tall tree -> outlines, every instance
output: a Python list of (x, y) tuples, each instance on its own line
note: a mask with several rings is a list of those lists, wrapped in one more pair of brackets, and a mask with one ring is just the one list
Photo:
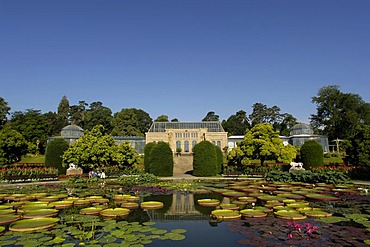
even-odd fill
[(314, 127), (320, 133), (327, 135), (329, 139), (347, 139), (354, 135), (359, 124), (370, 124), (370, 107), (369, 103), (364, 102), (359, 95), (350, 93), (342, 93), (337, 85), (331, 85), (320, 88), (317, 96), (312, 97), (312, 103), (317, 104), (317, 113), (311, 115), (311, 123)]
[(161, 115), (157, 117), (154, 121), (155, 122), (169, 122), (168, 116), (166, 115)]
[(37, 143), (40, 152), (42, 153), (44, 152), (48, 136), (48, 123), (43, 115), (42, 115), (40, 110), (27, 109), (25, 113), (18, 111), (14, 112), (11, 117), (10, 124), (12, 129), (17, 130), (21, 134), (22, 134), (27, 141), (35, 145)]
[(85, 126), (85, 130), (90, 130), (97, 125), (103, 125), (106, 132), (109, 133), (112, 131), (112, 122), (113, 118), (112, 116), (112, 112), (109, 108), (104, 106), (101, 102), (94, 102), (90, 104), (90, 108), (86, 111)]
[(246, 112), (242, 110), (239, 111), (235, 113), (237, 114), (232, 115), (226, 120), (222, 120), (222, 125), (224, 129), (228, 134), (229, 136), (234, 135), (245, 135), (247, 128), (248, 130), (250, 126), (248, 117)]
[(55, 136), (59, 135), (63, 127), (65, 127), (67, 122), (62, 120), (58, 114), (50, 111), (51, 112), (45, 113), (42, 115), (44, 119), (47, 124), (47, 135), (50, 136)]
[(282, 120), (278, 128), (278, 130), (280, 133), (280, 135), (287, 136), (291, 135), (290, 134), (290, 130), (294, 125), (298, 124), (298, 122), (296, 118), (290, 114), (288, 113), (283, 113), (285, 114), (281, 114)]
[(249, 116), (252, 126), (255, 126), (256, 124), (263, 123), (267, 122), (268, 109), (266, 105), (261, 103), (255, 103), (252, 107), (252, 112)]
[(10, 128), (10, 126), (7, 126), (0, 130), (0, 164), (3, 165), (7, 165), (20, 161), (21, 157), (27, 153), (28, 146), (27, 142), (21, 134), (17, 131)]
[(206, 116), (201, 120), (203, 121), (219, 121), (219, 116), (214, 113), (216, 112), (211, 111), (209, 112), (208, 112)]
[(70, 107), (70, 119), (72, 123), (79, 126), (84, 129), (85, 127), (86, 108), (89, 105), (84, 101), (79, 101), (79, 103), (78, 105), (74, 105)]
[(132, 108), (127, 108), (120, 111), (114, 114), (113, 121), (113, 126), (112, 135), (121, 136), (144, 136), (150, 127), (152, 123), (152, 119), (149, 114), (144, 111), (140, 109)]
[(0, 130), (5, 123), (7, 119), (7, 115), (11, 114), (9, 112), (11, 108), (9, 107), (7, 102), (6, 102), (4, 98), (0, 97)]
[(59, 121), (61, 121), (63, 125), (63, 127), (67, 125), (68, 125), (68, 121), (70, 109), (69, 101), (66, 96), (63, 96), (58, 106), (57, 112), (58, 118), (59, 116)]
[(259, 159), (262, 166), (266, 160), (274, 160), (280, 162), (284, 162), (289, 163), (295, 158), (297, 154), (297, 150), (291, 145), (284, 145), (282, 140), (279, 137), (279, 133), (273, 129), (272, 125), (267, 123), (260, 124), (256, 124), (252, 129), (248, 130), (244, 137), (243, 141), (239, 143), (239, 145), (230, 151), (228, 157), (229, 161), (240, 161), (242, 165), (246, 165), (250, 163), (252, 159)]
[(370, 144), (370, 125), (366, 125), (362, 124), (357, 127), (355, 131), (356, 131), (354, 135), (349, 138), (346, 149), (346, 160), (352, 165), (361, 165), (370, 166), (370, 148), (369, 150)]

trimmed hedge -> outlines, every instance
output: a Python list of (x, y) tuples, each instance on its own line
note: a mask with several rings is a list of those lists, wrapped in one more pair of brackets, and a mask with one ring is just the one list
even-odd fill
[(173, 170), (174, 164), (173, 157), (173, 153), (168, 143), (161, 141), (154, 145), (150, 152), (149, 159), (149, 172), (157, 176), (167, 177), (172, 176), (173, 176)]
[(204, 177), (217, 175), (218, 170), (217, 167), (217, 155), (213, 144), (208, 141), (202, 141), (194, 146), (193, 151), (193, 175), (196, 176), (204, 176)]
[(321, 146), (318, 142), (314, 140), (310, 140), (310, 141), (305, 142), (300, 149), (301, 159), (305, 169), (311, 169), (311, 168), (324, 165), (324, 159), (323, 150)]
[(219, 147), (218, 146), (214, 146), (217, 158), (216, 168), (217, 174), (221, 174), (222, 169), (224, 161), (224, 158), (223, 153)]
[(149, 142), (151, 143), (147, 143), (144, 148), (144, 171), (147, 173), (149, 173), (150, 165), (150, 152), (151, 152), (153, 148), (156, 144), (155, 142)]
[(53, 140), (48, 143), (47, 148), (45, 156), (45, 166), (48, 167), (54, 167), (58, 169), (58, 174), (61, 175), (65, 175), (67, 167), (64, 167), (63, 164), (62, 156), (65, 151), (69, 148), (69, 143), (65, 140), (62, 138), (57, 138)]

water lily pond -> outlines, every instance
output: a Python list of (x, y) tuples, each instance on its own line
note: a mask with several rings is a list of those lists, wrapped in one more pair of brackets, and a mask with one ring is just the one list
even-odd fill
[(339, 185), (292, 183), (271, 183), (253, 180), (243, 181), (215, 181), (184, 182), (182, 185), (165, 182), (152, 186), (138, 186), (124, 188), (118, 184), (108, 183), (98, 186), (65, 187), (61, 184), (54, 184), (2, 187), (0, 191), (0, 246), (159, 246), (300, 246), (370, 246), (370, 196), (367, 188), (351, 185)]

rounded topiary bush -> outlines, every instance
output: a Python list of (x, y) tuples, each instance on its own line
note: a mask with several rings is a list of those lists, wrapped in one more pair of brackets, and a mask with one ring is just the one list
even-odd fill
[(164, 177), (169, 176), (173, 176), (173, 170), (174, 164), (173, 157), (173, 153), (168, 143), (161, 141), (154, 145), (150, 152), (149, 159), (149, 172), (157, 176), (162, 176)]
[(313, 140), (309, 140), (303, 144), (300, 150), (301, 159), (305, 169), (311, 169), (312, 167), (319, 166), (323, 166), (324, 164), (324, 157), (323, 150), (321, 146), (317, 141)]
[(193, 175), (196, 176), (214, 176), (216, 175), (218, 171), (217, 166), (217, 156), (214, 145), (208, 141), (202, 141), (194, 146), (193, 151)]
[(149, 173), (150, 165), (150, 154), (153, 148), (156, 144), (155, 142), (149, 142), (151, 143), (147, 143), (144, 148), (144, 169), (146, 173)]
[(220, 147), (216, 146), (214, 146), (216, 154), (217, 161), (216, 166), (216, 170), (218, 175), (219, 174), (221, 173), (224, 160), (223, 152), (221, 151)]
[(66, 170), (67, 168), (62, 165), (63, 163), (62, 156), (65, 151), (69, 148), (69, 143), (65, 140), (62, 138), (56, 138), (48, 143), (46, 152), (45, 157), (45, 166), (50, 167), (54, 167), (58, 169), (59, 176), (60, 175), (64, 175), (66, 174)]

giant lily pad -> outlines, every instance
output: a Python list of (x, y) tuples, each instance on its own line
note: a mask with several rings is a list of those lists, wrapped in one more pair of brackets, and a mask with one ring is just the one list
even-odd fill
[(59, 210), (50, 208), (48, 209), (40, 209), (30, 210), (26, 212), (23, 213), (23, 218), (27, 219), (28, 218), (36, 218), (49, 217), (53, 217), (58, 215), (58, 211)]
[(202, 206), (209, 207), (214, 207), (219, 205), (220, 203), (220, 201), (216, 199), (201, 199), (197, 200), (197, 203)]
[(93, 203), (108, 203), (109, 201), (110, 200), (101, 196), (89, 196), (91, 197), (87, 197), (84, 199), (88, 200)]
[(55, 202), (51, 202), (49, 205), (53, 206), (56, 209), (64, 209), (71, 208), (73, 205), (73, 201), (56, 201)]
[(305, 211), (304, 213), (307, 217), (311, 217), (320, 218), (328, 217), (332, 216), (332, 213), (329, 213), (325, 211), (319, 210), (308, 210), (310, 211)]
[(104, 208), (96, 207), (87, 207), (89, 208), (84, 208), (80, 210), (80, 214), (85, 215), (100, 215), (100, 213), (103, 209)]
[(8, 215), (13, 214), (17, 211), (16, 210), (9, 208), (8, 209), (4, 209), (0, 210), (0, 216), (3, 215)]
[(298, 212), (294, 210), (280, 210), (276, 212), (274, 212), (275, 217), (288, 220), (303, 220), (307, 218), (306, 216), (301, 214)]
[(139, 207), (139, 204), (135, 202), (123, 202), (121, 205), (122, 208), (135, 209)]
[(217, 209), (219, 210), (214, 210), (211, 212), (211, 216), (212, 218), (216, 218), (222, 220), (234, 220), (239, 219), (241, 218), (241, 214), (237, 211), (226, 209)]
[(52, 195), (54, 196), (48, 196), (39, 198), (38, 201), (45, 202), (54, 202), (60, 200), (60, 196)]
[(104, 217), (114, 218), (118, 218), (127, 216), (130, 212), (130, 210), (126, 208), (109, 208), (101, 211), (100, 214)]
[(330, 195), (318, 193), (312, 193), (310, 194), (306, 194), (305, 196), (309, 199), (316, 201), (338, 201), (341, 199)]
[(242, 216), (250, 218), (259, 218), (266, 217), (267, 215), (267, 213), (261, 210), (249, 209), (244, 209), (239, 212), (243, 215)]
[(238, 210), (240, 209), (239, 206), (235, 205), (237, 204), (231, 203), (223, 203), (221, 204), (220, 205), (221, 209), (227, 209), (234, 210)]
[(0, 218), (0, 225), (5, 225), (11, 223), (20, 219), (22, 217), (19, 215), (9, 214), (11, 215), (1, 215)]
[(254, 203), (258, 200), (254, 197), (245, 196), (243, 197), (239, 197), (238, 200), (243, 202), (250, 203)]
[(142, 202), (140, 205), (141, 208), (144, 209), (159, 209), (163, 208), (164, 204), (162, 202), (156, 201), (149, 201), (145, 202)]
[(14, 222), (10, 224), (9, 228), (10, 229), (8, 230), (21, 232), (38, 230), (50, 228), (56, 225), (59, 220), (59, 218), (36, 218), (32, 219), (25, 219)]

